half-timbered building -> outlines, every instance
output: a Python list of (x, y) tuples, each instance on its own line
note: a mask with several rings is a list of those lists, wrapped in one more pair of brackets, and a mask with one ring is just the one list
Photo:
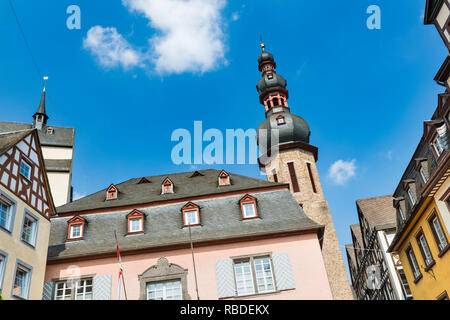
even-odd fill
[(50, 230), (50, 218), (54, 215), (55, 210), (50, 190), (37, 130), (33, 129), (4, 133), (0, 133), (0, 289), (3, 299), (41, 299), (42, 295)]
[(354, 292), (356, 298), (360, 300), (402, 300), (411, 298), (411, 293), (405, 277), (402, 265), (397, 255), (388, 253), (387, 250), (396, 232), (396, 212), (392, 205), (392, 195), (391, 195), (356, 200), (356, 204), (359, 223), (350, 226), (352, 238), (352, 244), (346, 245), (346, 251), (352, 285)]

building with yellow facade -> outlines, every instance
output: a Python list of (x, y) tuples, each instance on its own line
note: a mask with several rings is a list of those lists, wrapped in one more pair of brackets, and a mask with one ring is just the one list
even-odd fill
[(39, 140), (37, 129), (28, 129), (19, 131), (0, 133), (0, 293), (3, 300), (42, 300), (43, 288), (50, 231), (50, 218), (55, 212)]
[[(435, 77), (435, 81), (446, 88), (445, 92), (438, 95), (438, 105), (431, 119), (423, 122), (424, 130), (423, 135), (415, 152), (405, 171), (397, 188), (394, 193), (394, 206), (397, 211), (397, 233), (389, 249), (392, 253), (397, 251), (404, 268), (414, 299), (431, 299), (448, 300), (450, 292), (450, 211), (450, 151), (450, 107), (449, 92), (450, 58), (447, 57)], [(446, 0), (426, 0), (425, 24), (434, 24), (445, 44), (450, 50), (450, 2)]]

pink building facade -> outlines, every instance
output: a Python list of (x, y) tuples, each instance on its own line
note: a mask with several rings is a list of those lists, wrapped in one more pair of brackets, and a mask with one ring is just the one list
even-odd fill
[[(59, 208), (57, 216), (52, 219), (52, 229), (44, 289), (44, 299), (83, 299), (112, 300), (119, 299), (119, 264), (116, 252), (115, 232), (119, 243), (124, 276), (124, 280), (121, 284), (120, 299), (136, 300), (159, 299), (188, 299), (214, 300), (218, 299), (325, 300), (332, 298), (319, 240), (323, 234), (324, 228), (308, 218), (289, 191), (289, 186), (227, 173), (228, 179), (223, 179), (224, 173), (216, 170), (205, 170), (193, 173), (184, 173), (130, 180), (115, 186), (116, 194), (109, 194), (111, 187)], [(193, 244), (194, 256), (191, 251), (190, 238)], [(172, 184), (171, 188), (166, 186), (168, 179)]]

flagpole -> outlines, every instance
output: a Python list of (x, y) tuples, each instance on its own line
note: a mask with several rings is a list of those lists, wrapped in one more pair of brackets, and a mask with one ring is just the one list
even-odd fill
[[(125, 288), (124, 274), (122, 265), (121, 261), (119, 247), (116, 232), (116, 230), (114, 230), (114, 232), (117, 248), (117, 252), (120, 266), (121, 270), (121, 274), (122, 282), (124, 290), (125, 295), (125, 299), (128, 300), (127, 297), (126, 286)], [(119, 291), (119, 295), (120, 297), (120, 293)]]
[(189, 225), (189, 236), (190, 240), (191, 252), (193, 263), (194, 273), (196, 289), (197, 296), (197, 300), (200, 300), (199, 295), (198, 288), (197, 277), (195, 261), (194, 256), (193, 244), (192, 240), (191, 229), (191, 223), (192, 222), (188, 221)]

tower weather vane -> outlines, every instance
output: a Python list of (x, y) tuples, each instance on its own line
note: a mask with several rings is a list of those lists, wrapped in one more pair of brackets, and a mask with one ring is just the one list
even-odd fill
[(44, 82), (43, 80), (44, 84), (44, 90), (45, 92), (46, 85), (46, 81), (47, 81), (49, 77), (48, 76), (44, 76), (43, 78)]
[(260, 45), (262, 49), (262, 51), (265, 51), (265, 44), (263, 43), (263, 39), (262, 34), (263, 33), (259, 32), (260, 41), (261, 45)]

